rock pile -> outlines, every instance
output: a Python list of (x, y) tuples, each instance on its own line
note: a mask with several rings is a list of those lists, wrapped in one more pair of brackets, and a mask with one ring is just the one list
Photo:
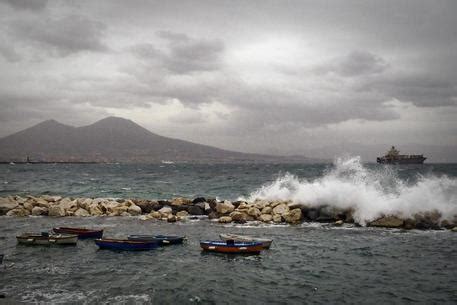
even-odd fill
[[(18, 196), (0, 197), (0, 215), (13, 216), (52, 216), (56, 217), (71, 216), (85, 217), (90, 216), (137, 216), (142, 215), (142, 219), (158, 219), (170, 222), (176, 222), (192, 216), (205, 215), (210, 219), (216, 219), (221, 223), (245, 223), (251, 221), (259, 221), (265, 223), (280, 223), (297, 224), (305, 221), (324, 222), (333, 223), (338, 226), (344, 223), (354, 223), (353, 210), (342, 210), (328, 205), (317, 207), (312, 207), (287, 201), (273, 201), (257, 200), (253, 202), (237, 201), (219, 201), (213, 198), (200, 197), (192, 199), (180, 197), (166, 200), (128, 199), (100, 198), (76, 198), (44, 195), (39, 197), (29, 196), (24, 197)], [(443, 228), (452, 229), (457, 227), (457, 214), (453, 221), (441, 220), (441, 214), (435, 211), (425, 213), (417, 214), (412, 218), (405, 219), (394, 215), (386, 215), (366, 224), (367, 226), (412, 229), (438, 229)]]

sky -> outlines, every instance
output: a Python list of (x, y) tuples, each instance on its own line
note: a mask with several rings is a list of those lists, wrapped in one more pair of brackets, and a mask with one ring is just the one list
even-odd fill
[[(368, 145), (414, 144), (457, 147), (457, 1), (389, 1), (305, 1), (168, 1), (92, 1), (0, 0), (0, 138), (48, 119), (75, 126), (83, 126), (112, 115), (131, 119), (154, 133), (238, 151), (286, 155), (302, 155), (313, 149), (353, 143)], [(333, 147), (335, 155), (342, 153)]]

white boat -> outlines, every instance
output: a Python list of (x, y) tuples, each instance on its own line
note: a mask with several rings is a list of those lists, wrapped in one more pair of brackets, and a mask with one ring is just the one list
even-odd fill
[(264, 249), (269, 249), (273, 240), (264, 238), (259, 238), (245, 235), (229, 234), (219, 234), (220, 238), (225, 241), (230, 240), (232, 240), (236, 242), (261, 242)]
[(166, 160), (162, 160), (161, 163), (164, 164), (173, 164), (176, 162)]
[(54, 244), (63, 245), (74, 245), (77, 243), (78, 237), (77, 235), (56, 234), (38, 233), (25, 233), (16, 237), (18, 242), (22, 244), (37, 245), (50, 245)]

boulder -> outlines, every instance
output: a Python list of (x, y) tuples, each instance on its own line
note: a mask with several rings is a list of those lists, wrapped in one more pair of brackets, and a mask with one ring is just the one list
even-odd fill
[(416, 222), (416, 228), (418, 229), (422, 229), (426, 230), (431, 229), (440, 229), (440, 224), (439, 226), (441, 215), (438, 211), (430, 211), (432, 212), (427, 212), (421, 213), (414, 215), (414, 218)]
[(342, 220), (339, 220), (335, 221), (334, 225), (336, 226), (340, 226), (343, 225), (344, 221)]
[(224, 202), (218, 202), (216, 206), (216, 211), (220, 214), (224, 215), (225, 214), (231, 213), (235, 208), (231, 202), (227, 201), (222, 201)]
[(404, 222), (405, 221), (395, 216), (384, 216), (374, 221), (369, 223), (368, 225), (374, 227), (379, 227), (394, 228), (398, 228), (403, 226)]
[(272, 219), (274, 223), (282, 223), (283, 221), (283, 219), (281, 215), (277, 214), (276, 214), (272, 216)]
[(133, 204), (129, 206), (127, 210), (127, 212), (133, 216), (141, 215), (142, 211), (142, 209), (138, 206), (132, 203)]
[(230, 223), (232, 222), (232, 218), (229, 216), (223, 216), (221, 217), (220, 217), (218, 221), (220, 222), (218, 223)]
[(403, 228), (406, 229), (410, 230), (411, 229), (415, 229), (416, 227), (416, 223), (415, 219), (414, 219), (409, 218), (404, 220)]
[(77, 201), (79, 207), (84, 209), (88, 210), (92, 203), (93, 202), (91, 198), (78, 198)]
[(31, 201), (27, 201), (23, 203), (23, 207), (28, 210), (31, 211), (32, 211), (32, 210), (36, 204), (35, 202)]
[(154, 218), (157, 219), (161, 219), (161, 217), (162, 217), (160, 212), (156, 211), (154, 211), (149, 214), (149, 215)]
[(133, 200), (134, 203), (142, 209), (140, 210), (144, 213), (149, 213), (153, 211), (155, 206), (159, 205), (157, 201), (156, 201), (137, 199), (138, 200)]
[(31, 214), (34, 216), (48, 215), (48, 209), (44, 207), (43, 207), (36, 206), (32, 209)]
[(170, 213), (167, 217), (167, 222), (176, 222), (177, 220), (176, 216), (171, 214)]
[(319, 211), (317, 209), (313, 208), (310, 209), (309, 208), (306, 214), (306, 216), (309, 220), (313, 221), (316, 221), (319, 216)]
[(324, 206), (319, 209), (319, 215), (317, 219), (315, 220), (322, 222), (330, 222), (341, 219), (343, 214), (344, 214), (342, 210), (336, 208), (331, 206)]
[(302, 212), (300, 208), (297, 208), (292, 210), (282, 215), (284, 219), (287, 223), (294, 224), (300, 223), (300, 222), (302, 218)]
[[(271, 222), (273, 220), (273, 216), (270, 214), (261, 214), (258, 218), (260, 221), (265, 222)], [(281, 217), (280, 215), (279, 217)]]
[(10, 216), (23, 217), (28, 216), (30, 215), (30, 211), (24, 208), (18, 207), (8, 211), (6, 214), (6, 216)]
[(96, 204), (93, 204), (89, 206), (89, 212), (91, 216), (100, 216), (104, 214), (101, 208)]
[(273, 209), (271, 207), (267, 206), (263, 208), (261, 212), (263, 214), (271, 214)]
[(272, 213), (274, 214), (283, 215), (289, 212), (289, 208), (287, 204), (281, 203), (273, 208)]
[(257, 209), (261, 210), (269, 205), (269, 202), (262, 200), (256, 200), (254, 203), (254, 207), (259, 208)]
[(192, 204), (198, 204), (196, 203), (206, 202), (206, 198), (202, 197), (197, 197), (196, 199), (195, 197), (192, 201)]
[(48, 209), (51, 205), (55, 204), (55, 201), (48, 201), (41, 198), (38, 198), (36, 201), (36, 202), (35, 206), (39, 206), (40, 207), (46, 208)]
[(217, 219), (218, 217), (218, 216), (217, 212), (213, 211), (211, 211), (208, 215), (208, 219)]
[[(29, 199), (18, 196), (15, 196), (14, 199), (15, 203), (16, 201), (17, 203), (22, 205), (29, 200)], [(31, 202), (33, 202), (36, 200), (31, 200)]]
[(181, 197), (176, 197), (178, 198), (173, 198), (171, 202), (171, 205), (177, 206), (186, 205), (191, 205), (193, 201), (187, 198)]
[(177, 212), (176, 216), (181, 217), (186, 217), (190, 214), (186, 211), (180, 211), (178, 212)]
[(234, 204), (235, 209), (236, 209), (242, 204), (247, 202), (240, 200), (239, 200), (237, 201), (232, 202), (233, 206)]
[(126, 217), (133, 216), (131, 214), (126, 211), (122, 211), (119, 215), (119, 216)]
[(249, 215), (255, 218), (259, 217), (261, 214), (260, 210), (259, 209), (255, 207), (252, 207), (248, 209), (248, 215)]
[(60, 196), (56, 196), (45, 195), (41, 196), (41, 198), (42, 199), (48, 202), (57, 202), (61, 200), (63, 198)]
[(284, 202), (280, 201), (271, 201), (273, 202), (269, 202), (269, 206), (273, 208), (274, 208), (279, 205), (282, 204), (284, 204)]
[(248, 204), (245, 202), (241, 202), (237, 207), (238, 210), (247, 209), (248, 209)]
[(8, 213), (7, 212), (17, 207), (18, 207), (18, 203), (13, 200), (9, 199), (11, 198), (6, 198), (2, 197), (1, 199), (0, 197), (0, 215), (4, 215)]
[(195, 205), (188, 207), (188, 213), (191, 215), (203, 215), (205, 214), (203, 209), (199, 206)]
[(229, 214), (232, 219), (234, 222), (240, 223), (244, 223), (246, 222), (248, 218), (247, 219), (247, 214), (244, 213), (236, 210)]
[(457, 226), (453, 228), (450, 230), (453, 232), (457, 232)]
[(161, 215), (165, 215), (172, 214), (172, 210), (173, 211), (171, 207), (167, 206), (165, 206), (159, 210), (158, 211)]
[(66, 212), (64, 208), (62, 206), (58, 205), (51, 205), (49, 208), (49, 210), (48, 215), (50, 216), (57, 217), (61, 217), (66, 216)]
[(77, 209), (74, 213), (74, 216), (83, 217), (91, 216), (90, 215), (90, 213), (86, 210), (82, 208)]
[(67, 213), (70, 212), (74, 212), (78, 209), (78, 205), (77, 200), (72, 200), (69, 198), (63, 198), (59, 203), (58, 205), (62, 207)]

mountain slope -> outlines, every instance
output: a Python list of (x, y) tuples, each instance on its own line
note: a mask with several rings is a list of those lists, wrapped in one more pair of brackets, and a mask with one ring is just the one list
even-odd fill
[[(24, 161), (28, 155), (32, 161), (63, 161), (118, 162), (159, 162), (163, 160), (171, 160), (181, 162), (232, 162), (253, 161), (276, 162), (291, 161), (282, 157), (234, 152), (180, 140), (165, 137), (155, 134), (140, 126), (132, 121), (115, 117), (108, 117), (88, 126), (78, 127), (67, 126), (52, 120), (46, 121), (22, 131), (0, 139), (0, 161)], [(306, 158), (295, 158), (295, 161), (306, 161)]]

